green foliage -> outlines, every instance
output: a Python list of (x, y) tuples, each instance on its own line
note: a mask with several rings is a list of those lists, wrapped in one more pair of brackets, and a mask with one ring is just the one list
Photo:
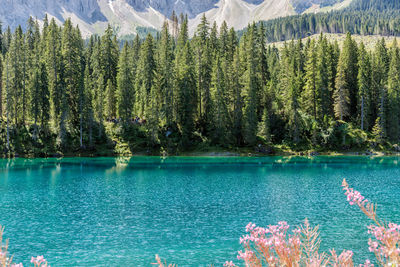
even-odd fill
[(387, 36), (389, 35), (400, 36), (400, 3), (396, 0), (353, 0), (350, 6), (342, 10), (330, 12), (312, 13), (279, 18), (263, 22), (266, 30), (266, 37), (269, 42), (273, 42), (304, 38), (314, 34), (327, 33), (345, 33), (349, 32), (353, 34), (368, 35), (382, 35)]
[(182, 17), (179, 32), (176, 17), (173, 23), (173, 32), (169, 32), (170, 27), (166, 22), (161, 33), (156, 38), (149, 34), (142, 42), (138, 36), (120, 49), (114, 31), (110, 26), (102, 37), (92, 36), (85, 46), (79, 30), (68, 19), (61, 28), (53, 21), (44, 20), (43, 32), (39, 31), (38, 23), (30, 19), (26, 33), (19, 28), (13, 33), (7, 30), (0, 41), (5, 55), (1, 57), (1, 104), (0, 149), (7, 155), (18, 153), (30, 155), (75, 154), (101, 155), (168, 152), (175, 153), (196, 149), (241, 149), (263, 151), (265, 147), (279, 146), (297, 150), (312, 149), (324, 150), (363, 149), (385, 146), (387, 142), (400, 143), (400, 122), (398, 116), (400, 109), (400, 52), (395, 42), (389, 50), (382, 39), (370, 53), (362, 43), (358, 46), (351, 36), (347, 35), (342, 49), (335, 43), (329, 42), (323, 35), (317, 40), (297, 41), (293, 40), (284, 44), (281, 50), (273, 46), (266, 46), (269, 26), (252, 24), (239, 40), (237, 33), (224, 22), (219, 29), (215, 23), (210, 27), (204, 16), (194, 38), (189, 38), (187, 17)]

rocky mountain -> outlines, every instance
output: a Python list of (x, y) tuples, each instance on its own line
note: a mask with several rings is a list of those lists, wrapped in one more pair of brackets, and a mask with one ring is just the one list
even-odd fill
[(216, 21), (219, 25), (225, 20), (231, 28), (241, 29), (253, 21), (266, 20), (300, 13), (313, 6), (320, 6), (333, 5), (344, 0), (0, 0), (0, 20), (4, 26), (10, 26), (14, 28), (18, 25), (25, 25), (29, 16), (41, 19), (47, 14), (50, 18), (54, 18), (61, 23), (69, 16), (75, 24), (79, 25), (83, 35), (87, 36), (93, 33), (102, 33), (108, 23), (114, 27), (120, 36), (134, 33), (140, 28), (149, 28), (160, 29), (164, 21), (171, 16), (172, 12), (187, 14), (190, 20), (190, 31), (193, 33), (203, 13), (205, 13), (210, 22)]

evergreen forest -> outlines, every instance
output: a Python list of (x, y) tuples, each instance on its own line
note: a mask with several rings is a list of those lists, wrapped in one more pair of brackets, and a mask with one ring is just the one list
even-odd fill
[(275, 42), (301, 38), (305, 38), (313, 34), (328, 33), (340, 33), (345, 34), (349, 32), (352, 34), (367, 35), (400, 36), (400, 1), (396, 0), (352, 0), (350, 6), (341, 10), (328, 12), (315, 13), (311, 13), (293, 16), (279, 18), (263, 22), (265, 24), (266, 36), (268, 42)]
[(221, 27), (209, 24), (204, 16), (193, 38), (188, 35), (188, 18), (183, 16), (179, 19), (175, 16), (170, 25), (166, 22), (159, 33), (120, 44), (110, 25), (103, 36), (93, 36), (88, 40), (83, 40), (79, 29), (68, 20), (61, 26), (45, 18), (43, 28), (31, 18), (25, 31), (19, 26), (14, 32), (8, 28), (0, 36), (0, 72), (0, 151), (3, 156), (29, 155), (38, 156), (69, 155), (103, 155), (143, 153), (152, 154), (167, 153), (171, 155), (191, 151), (221, 150), (258, 152), (268, 154), (282, 150), (301, 151), (308, 150), (325, 151), (397, 150), (400, 138), (400, 47), (396, 41), (389, 45), (382, 39), (371, 52), (362, 43), (357, 45), (349, 32), (342, 47), (321, 35), (318, 40), (287, 41), (281, 49), (267, 44), (269, 32), (265, 23), (253, 24), (240, 34), (223, 23)]

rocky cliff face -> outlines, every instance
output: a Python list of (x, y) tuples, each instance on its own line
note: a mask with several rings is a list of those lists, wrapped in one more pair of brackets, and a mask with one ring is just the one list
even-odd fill
[(14, 28), (19, 25), (25, 25), (29, 16), (40, 19), (47, 13), (50, 18), (54, 17), (61, 24), (66, 18), (70, 17), (74, 23), (80, 26), (83, 34), (87, 36), (93, 33), (101, 33), (109, 22), (117, 29), (119, 34), (122, 35), (134, 33), (138, 26), (159, 29), (166, 18), (170, 17), (173, 12), (187, 14), (190, 19), (191, 32), (193, 32), (199, 21), (202, 14), (206, 14), (210, 21), (215, 21), (219, 24), (226, 20), (229, 26), (239, 29), (244, 27), (249, 23), (255, 20), (265, 20), (281, 16), (296, 14), (297, 7), (305, 7), (316, 3), (335, 2), (343, 0), (0, 0), (0, 20), (4, 26), (10, 26)]

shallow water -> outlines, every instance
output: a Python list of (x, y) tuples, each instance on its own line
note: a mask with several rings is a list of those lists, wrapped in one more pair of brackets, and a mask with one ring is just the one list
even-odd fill
[(345, 248), (355, 251), (357, 263), (375, 257), (368, 252), (366, 225), (370, 223), (357, 208), (348, 204), (340, 186), (343, 178), (372, 201), (379, 202), (378, 211), (382, 218), (400, 223), (400, 158), (337, 157), (297, 158), (272, 157), (268, 158), (176, 158), (138, 157), (134, 158), (104, 158), (34, 159), (0, 160), (0, 224), (6, 226), (6, 238), (10, 238), (10, 248), (17, 262), (21, 261), (28, 265), (31, 255), (44, 255), (53, 266), (150, 266), (155, 254), (183, 266), (204, 266), (213, 264), (220, 267), (225, 260), (236, 260), (237, 251), (240, 250), (239, 239), (249, 221), (264, 226), (285, 220), (292, 225), (300, 224), (307, 216), (311, 223), (320, 225), (323, 251), (334, 246), (338, 252)]

